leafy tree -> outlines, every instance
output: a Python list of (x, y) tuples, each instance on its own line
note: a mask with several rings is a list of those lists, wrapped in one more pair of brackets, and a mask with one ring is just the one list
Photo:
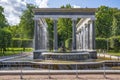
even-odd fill
[[(70, 18), (59, 18), (58, 21), (58, 41), (59, 39), (58, 43), (60, 47), (61, 45), (65, 44), (65, 41), (70, 38), (72, 37), (72, 22)], [(71, 8), (71, 7), (68, 3), (66, 6), (62, 6), (61, 8)]]
[(113, 17), (113, 9), (105, 6), (102, 6), (98, 8), (95, 16), (96, 18), (95, 24), (96, 30), (96, 36), (99, 37), (109, 38), (111, 35), (112, 26), (111, 28)]
[(3, 54), (4, 54), (4, 51), (6, 51), (6, 48), (11, 46), (11, 41), (12, 37), (10, 31), (5, 29), (0, 29), (0, 49)]
[(115, 12), (113, 19), (113, 21), (112, 24), (113, 22), (112, 27), (112, 34), (113, 36), (117, 36), (120, 35), (120, 11), (116, 13)]
[(30, 4), (27, 4), (27, 8), (23, 13), (21, 17), (21, 19), (20, 24), (22, 37), (27, 38), (33, 38), (34, 30), (34, 20), (33, 19), (34, 15), (32, 9), (36, 7), (35, 6)]
[(4, 15), (3, 16), (4, 8), (0, 6), (0, 28), (2, 28), (8, 26), (8, 23)]
[(17, 25), (12, 25), (14, 26), (10, 26), (6, 28), (5, 29), (10, 31), (12, 36), (12, 38), (20, 38), (20, 27)]

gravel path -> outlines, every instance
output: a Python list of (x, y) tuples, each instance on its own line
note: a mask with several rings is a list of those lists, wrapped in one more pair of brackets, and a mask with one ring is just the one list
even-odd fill
[[(107, 73), (106, 78), (102, 75), (104, 74), (79, 74), (77, 78), (76, 79), (76, 75), (72, 74), (74, 75), (71, 74), (71, 75), (66, 74), (62, 75), (57, 74), (59, 75), (49, 75), (51, 76), (47, 75), (25, 75), (21, 76), (24, 78), (22, 80), (115, 80), (120, 80), (120, 75), (118, 74), (108, 74)], [(0, 75), (0, 80), (20, 80), (22, 79), (20, 79), (20, 75)]]

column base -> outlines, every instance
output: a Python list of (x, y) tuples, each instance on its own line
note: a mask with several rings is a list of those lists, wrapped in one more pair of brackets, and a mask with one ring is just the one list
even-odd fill
[(58, 50), (53, 50), (53, 52), (58, 52)]

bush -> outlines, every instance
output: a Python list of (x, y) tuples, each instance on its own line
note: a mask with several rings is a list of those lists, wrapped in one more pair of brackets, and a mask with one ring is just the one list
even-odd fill
[(112, 37), (108, 40), (110, 40), (110, 48), (114, 48), (112, 49), (116, 52), (119, 52), (120, 48), (120, 36), (115, 36), (113, 37)]
[(25, 48), (32, 47), (33, 41), (32, 39), (23, 39), (17, 38), (13, 38), (12, 41), (12, 47), (17, 47), (21, 48), (19, 47)]
[(107, 49), (107, 39), (105, 38), (96, 38), (96, 49)]
[(65, 47), (70, 50), (71, 50), (72, 46), (72, 38), (70, 38), (66, 40), (65, 43)]

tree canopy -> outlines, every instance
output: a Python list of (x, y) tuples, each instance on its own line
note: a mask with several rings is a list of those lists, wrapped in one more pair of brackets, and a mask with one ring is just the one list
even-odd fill
[(4, 9), (1, 5), (0, 8), (0, 28), (2, 28), (8, 26), (8, 23), (3, 13), (4, 13)]
[(34, 15), (32, 9), (36, 7), (35, 6), (30, 4), (27, 4), (27, 8), (23, 13), (21, 17), (21, 20), (19, 26), (21, 27), (21, 31), (22, 37), (27, 38), (31, 38), (32, 39), (33, 38), (34, 30), (34, 20), (33, 19)]
[(112, 26), (111, 28), (113, 17), (112, 19), (113, 15), (112, 9), (106, 6), (102, 6), (98, 8), (95, 16), (96, 18), (95, 24), (96, 30), (96, 36), (99, 37), (103, 37), (107, 38), (111, 36), (111, 34)]

